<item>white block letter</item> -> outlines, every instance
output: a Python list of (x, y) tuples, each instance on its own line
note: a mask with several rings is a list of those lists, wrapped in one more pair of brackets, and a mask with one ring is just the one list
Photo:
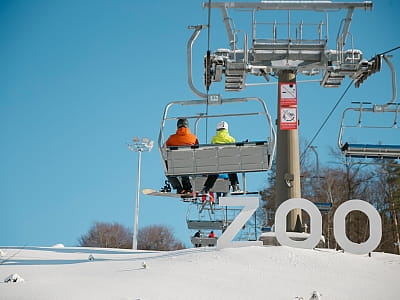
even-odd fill
[[(321, 238), (322, 230), (322, 217), (317, 207), (310, 201), (306, 199), (300, 198), (293, 198), (285, 201), (279, 206), (276, 212), (275, 217), (275, 229), (276, 237), (280, 244), (292, 247), (310, 249), (314, 248), (317, 245)], [(304, 210), (309, 214), (310, 218), (310, 237), (303, 241), (296, 241), (289, 238), (286, 232), (287, 228), (286, 227), (287, 214), (293, 209), (298, 209), (296, 208), (300, 208)]]
[(219, 204), (222, 206), (244, 206), (241, 211), (218, 239), (217, 242), (217, 248), (219, 249), (232, 247), (255, 246), (262, 246), (262, 241), (242, 241), (232, 242), (233, 239), (253, 214), (259, 206), (259, 201), (258, 197), (219, 197)]
[[(375, 208), (369, 203), (365, 201), (356, 199), (354, 200), (349, 200), (340, 205), (337, 209), (334, 216), (334, 235), (336, 240), (341, 247), (346, 251), (356, 254), (366, 254), (374, 250), (379, 245), (381, 238), (382, 234), (382, 230), (381, 219), (379, 214)], [(345, 230), (345, 219), (348, 213), (354, 210), (357, 210), (362, 212), (367, 215), (369, 221), (369, 225), (370, 233), (369, 238), (366, 242), (358, 244), (353, 242), (348, 239)]]

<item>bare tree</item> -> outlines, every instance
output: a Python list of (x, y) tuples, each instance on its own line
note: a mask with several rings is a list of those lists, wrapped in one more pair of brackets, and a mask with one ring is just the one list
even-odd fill
[(138, 249), (145, 250), (177, 250), (185, 248), (183, 244), (174, 237), (173, 232), (169, 227), (162, 225), (152, 225), (143, 228), (139, 230), (138, 237)]
[(274, 220), (276, 207), (276, 166), (275, 162), (273, 162), (272, 167), (269, 173), (268, 174), (267, 181), (268, 187), (267, 187), (261, 191), (260, 192), (262, 202), (263, 200), (262, 208), (265, 212), (265, 219), (263, 223), (262, 221), (262, 225), (271, 226), (274, 224)]
[[(382, 219), (382, 241), (376, 250), (400, 254), (400, 164), (395, 161), (385, 160), (370, 161), (366, 164), (365, 159), (348, 158), (341, 155), (339, 151), (332, 149), (331, 153), (335, 161), (328, 166), (317, 166), (306, 153), (301, 161), (302, 197), (315, 202), (332, 202), (332, 208), (327, 212), (323, 212), (323, 233), (328, 247), (337, 247), (333, 234), (333, 216), (338, 206), (351, 199), (361, 199), (370, 203), (378, 210)], [(369, 219), (362, 211), (352, 211), (346, 217), (346, 236), (355, 243), (365, 242), (369, 237)], [(276, 196), (275, 185), (276, 180), (273, 168), (268, 177), (268, 187), (261, 191), (261, 196), (264, 203), (263, 207), (267, 215), (267, 224), (271, 226), (274, 222), (275, 200)], [(308, 215), (303, 213), (303, 222), (307, 225)]]
[(130, 230), (122, 225), (117, 223), (113, 223), (95, 222), (93, 226), (89, 230), (88, 234), (82, 235), (79, 239), (79, 245), (85, 247), (91, 247), (114, 248), (131, 248), (132, 244), (132, 235)]
[[(132, 231), (128, 228), (120, 224), (116, 223), (95, 222), (88, 232), (79, 238), (79, 245), (83, 247), (119, 248), (126, 249), (130, 249), (132, 246)], [(185, 248), (184, 244), (177, 240), (174, 236), (172, 231), (169, 227), (161, 225), (150, 225), (139, 230), (138, 237), (138, 249), (145, 250), (176, 250)]]
[(376, 190), (376, 201), (375, 205), (380, 213), (382, 220), (383, 234), (380, 247), (382, 251), (400, 254), (400, 226), (399, 222), (400, 210), (400, 165), (395, 161), (391, 160), (387, 160), (379, 163), (376, 169), (377, 178), (375, 192)]

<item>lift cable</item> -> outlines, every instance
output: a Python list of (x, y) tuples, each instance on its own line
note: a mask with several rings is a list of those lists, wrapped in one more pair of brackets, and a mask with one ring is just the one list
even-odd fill
[[(206, 111), (205, 113), (207, 117), (208, 113), (209, 107), (208, 103), (209, 89), (209, 88), (211, 84), (211, 75), (210, 71), (211, 65), (210, 67), (211, 61), (211, 57), (210, 59), (211, 54), (210, 49), (210, 36), (211, 16), (211, 0), (209, 0), (208, 11), (208, 15), (207, 30), (208, 28), (207, 37), (207, 47), (205, 75), (206, 92), (207, 96), (206, 103)], [(208, 118), (206, 118), (205, 123), (206, 143), (208, 140)]]
[(386, 54), (394, 51), (400, 49), (400, 46), (398, 46), (394, 48), (387, 51), (383, 52), (377, 55), (381, 56), (379, 55), (385, 55)]
[(302, 162), (305, 156), (305, 154), (308, 149), (312, 144), (323, 128), (324, 127), (331, 116), (336, 109), (337, 107), (343, 99), (346, 94), (350, 88), (354, 81), (355, 80), (352, 80), (347, 87), (341, 96), (336, 103), (327, 116), (322, 124), (313, 137), (306, 147), (302, 153), (300, 157), (300, 162)]
[(210, 32), (211, 16), (211, 0), (209, 0), (208, 11), (208, 22), (207, 24), (208, 28), (207, 45), (207, 50), (210, 51)]
[[(301, 163), (304, 159), (306, 151), (307, 151), (312, 144), (323, 128), (326, 124), (329, 119), (337, 107), (343, 99), (343, 98), (346, 94), (354, 81), (355, 80), (352, 80), (347, 87), (337, 102), (327, 116), (322, 124), (306, 147), (302, 153), (300, 157), (300, 159)], [(387, 54), (396, 50), (400, 49), (400, 46), (398, 46), (391, 49), (378, 54), (378, 56)]]

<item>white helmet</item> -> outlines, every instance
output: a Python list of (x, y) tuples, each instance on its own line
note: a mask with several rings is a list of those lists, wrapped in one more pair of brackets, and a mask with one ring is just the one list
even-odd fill
[(227, 129), (228, 131), (228, 123), (224, 121), (222, 121), (218, 123), (216, 128), (217, 132), (218, 130)]

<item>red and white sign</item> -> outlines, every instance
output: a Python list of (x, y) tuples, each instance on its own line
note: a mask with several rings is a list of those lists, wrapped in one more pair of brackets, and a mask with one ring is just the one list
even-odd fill
[(286, 106), (297, 105), (297, 94), (296, 83), (294, 82), (282, 82), (279, 84), (279, 88), (280, 98), (279, 96), (281, 106)]
[(297, 129), (298, 127), (297, 108), (298, 107), (280, 107), (280, 130), (290, 130)]

